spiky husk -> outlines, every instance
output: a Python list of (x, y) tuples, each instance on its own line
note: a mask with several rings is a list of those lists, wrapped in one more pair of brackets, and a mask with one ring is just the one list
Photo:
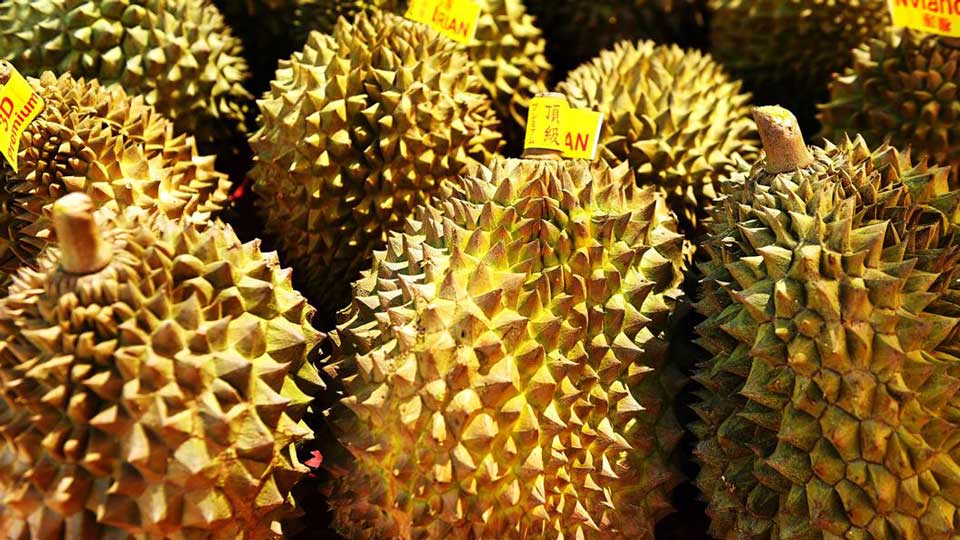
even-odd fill
[(887, 29), (882, 38), (874, 39), (854, 51), (854, 64), (841, 75), (836, 75), (830, 85), (830, 101), (819, 107), (819, 117), (823, 127), (822, 136), (835, 140), (847, 134), (862, 134), (869, 144), (878, 145), (887, 139), (896, 147), (911, 147), (914, 153), (926, 155), (938, 164), (951, 167), (955, 178), (960, 170), (960, 104), (957, 100), (960, 75), (956, 67), (960, 59), (960, 50), (948, 40), (939, 36), (900, 28)]
[(527, 6), (546, 35), (548, 59), (562, 71), (572, 69), (622, 40), (650, 39), (660, 43), (679, 43), (690, 46), (697, 35), (704, 33), (705, 0), (607, 0), (587, 2), (576, 0), (527, 0)]
[(557, 89), (566, 95), (571, 106), (603, 111), (604, 120), (600, 137), (600, 155), (612, 163), (628, 162), (634, 170), (641, 185), (654, 185), (665, 192), (669, 207), (678, 214), (682, 228), (691, 236), (701, 231), (700, 223), (708, 214), (707, 208), (716, 197), (715, 183), (735, 170), (737, 158), (754, 159), (758, 144), (755, 124), (750, 116), (749, 95), (741, 92), (741, 82), (730, 79), (724, 69), (709, 56), (696, 51), (685, 51), (676, 46), (658, 46), (649, 40), (636, 43), (622, 42), (570, 73)]
[[(483, 81), (487, 92), (493, 99), (498, 115), (511, 123), (507, 132), (513, 147), (522, 145), (528, 102), (538, 93), (546, 91), (550, 66), (544, 54), (545, 44), (542, 34), (521, 0), (478, 0), (483, 12), (477, 24), (476, 36), (470, 45), (462, 46), (474, 61), (476, 72)], [(305, 42), (307, 34), (310, 30), (332, 33), (339, 16), (352, 21), (360, 11), (377, 9), (403, 16), (409, 4), (403, 0), (300, 0), (295, 2), (293, 21), (301, 44)]]
[(236, 130), (243, 131), (245, 114), (253, 97), (242, 87), (248, 72), (240, 43), (231, 33), (218, 10), (205, 0), (5, 0), (0, 5), (0, 57), (10, 61), (25, 75), (38, 76), (47, 70), (98, 79), (103, 85), (119, 83), (132, 95), (142, 95), (148, 103), (173, 120), (178, 131), (195, 135), (201, 143), (229, 140)]
[(453, 43), (426, 27), (385, 12), (360, 13), (353, 24), (341, 19), (332, 35), (313, 32), (305, 49), (281, 65), (271, 91), (260, 103), (263, 128), (251, 138), (258, 160), (253, 172), (268, 233), (276, 237), (284, 259), (293, 265), (309, 291), (329, 313), (347, 304), (350, 283), (368, 263), (373, 251), (383, 247), (387, 230), (403, 222), (415, 206), (432, 197), (443, 179), (455, 176), (468, 164), (489, 159), (502, 143), (495, 113), (471, 62)]
[(108, 206), (116, 211), (133, 205), (173, 218), (209, 219), (226, 202), (229, 183), (226, 177), (214, 170), (214, 156), (199, 156), (193, 137), (174, 135), (173, 125), (140, 97), (129, 98), (119, 87), (105, 88), (95, 81), (89, 82), (66, 75), (58, 78), (47, 71), (40, 79), (30, 79), (32, 86), (45, 101), (45, 108), (25, 130), (20, 142), (17, 173), (4, 159), (0, 165), (0, 199), (0, 283), (6, 283), (10, 274), (23, 265), (32, 266), (38, 253), (49, 241), (51, 234), (50, 207), (57, 198), (70, 192), (85, 192), (99, 206)]
[(886, 0), (708, 0), (712, 12), (710, 30), (712, 44), (711, 53), (737, 76), (746, 80), (750, 89), (759, 92), (772, 87), (782, 94), (795, 95), (798, 101), (818, 99), (825, 91), (831, 74), (849, 65), (851, 61), (850, 51), (871, 37), (877, 35), (890, 24)]
[(336, 467), (330, 497), (335, 526), (350, 539), (528, 538), (652, 539), (654, 521), (669, 511), (669, 493), (679, 479), (670, 459), (681, 433), (671, 405), (683, 380), (667, 360), (666, 331), (681, 290), (684, 243), (660, 193), (637, 187), (626, 165), (613, 170), (604, 163), (527, 160), (499, 160), (446, 184), (436, 206), (421, 206), (402, 232), (391, 233), (386, 250), (376, 254), (372, 267), (356, 284), (354, 302), (342, 312), (333, 364), (346, 396), (332, 414), (338, 435), (355, 459), (353, 465)]
[(705, 246), (712, 259), (703, 265), (704, 293), (696, 308), (708, 318), (699, 328), (699, 343), (714, 356), (700, 366), (696, 378), (703, 386), (695, 431), (700, 441), (695, 452), (702, 467), (697, 483), (708, 499), (712, 537), (723, 540), (912, 540), (955, 539), (960, 474), (957, 423), (960, 419), (955, 395), (960, 386), (956, 329), (960, 316), (956, 280), (958, 251), (957, 234), (959, 192), (949, 192), (946, 169), (930, 169), (885, 145), (872, 152), (861, 138), (813, 149), (815, 161), (811, 167), (777, 175), (765, 173), (762, 162), (724, 187), (711, 240)]
[(510, 128), (507, 132), (512, 146), (522, 146), (529, 102), (533, 97), (547, 89), (547, 81), (551, 68), (544, 53), (546, 44), (541, 31), (521, 0), (481, 0), (483, 11), (477, 26), (476, 37), (466, 49), (476, 64), (476, 69), (495, 105), (500, 117), (510, 120)]
[(113, 247), (113, 260), (104, 270), (88, 275), (69, 275), (60, 268), (59, 250), (51, 246), (37, 270), (22, 270), (0, 305), (0, 451), (0, 537), (19, 540), (139, 540), (171, 538), (223, 540), (280, 538), (282, 520), (296, 513), (289, 489), (308, 470), (297, 459), (295, 445), (313, 436), (301, 419), (322, 383), (308, 357), (321, 335), (308, 324), (313, 310), (290, 285), (290, 270), (280, 270), (275, 253), (260, 253), (257, 241), (242, 245), (229, 227), (181, 224), (159, 217), (155, 222), (130, 213), (114, 220), (107, 236)]

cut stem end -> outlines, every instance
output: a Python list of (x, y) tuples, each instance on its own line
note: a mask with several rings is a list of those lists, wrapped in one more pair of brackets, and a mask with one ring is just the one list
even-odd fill
[(814, 162), (814, 157), (807, 147), (803, 140), (803, 136), (795, 116), (788, 110), (778, 106), (757, 107), (752, 112), (759, 131), (766, 157), (764, 168), (767, 172), (775, 174), (790, 171), (809, 166)]
[(53, 207), (53, 222), (61, 252), (61, 266), (64, 271), (71, 274), (90, 274), (100, 271), (108, 265), (112, 258), (112, 250), (110, 245), (104, 241), (94, 214), (95, 207), (90, 197), (82, 193), (72, 193), (57, 200)]

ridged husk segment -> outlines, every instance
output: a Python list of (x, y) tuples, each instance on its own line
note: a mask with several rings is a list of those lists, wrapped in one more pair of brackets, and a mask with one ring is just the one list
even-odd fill
[(50, 248), (37, 270), (21, 270), (0, 306), (0, 443), (0, 536), (13, 540), (271, 539), (280, 537), (281, 521), (297, 513), (289, 489), (308, 469), (297, 460), (295, 445), (313, 436), (301, 418), (322, 383), (307, 356), (321, 336), (308, 323), (314, 311), (291, 286), (289, 270), (280, 270), (275, 253), (260, 253), (257, 241), (242, 245), (229, 227), (184, 224), (160, 218), (153, 222), (131, 212), (112, 221), (107, 237), (113, 248), (112, 262), (100, 272), (84, 275), (66, 274), (60, 267), (60, 249)]
[(621, 40), (649, 39), (661, 43), (679, 43), (688, 45), (696, 41), (696, 36), (704, 33), (705, 0), (605, 0), (590, 2), (574, 0), (526, 0), (528, 10), (535, 16), (538, 26), (544, 29), (547, 43), (547, 55), (551, 62), (562, 71), (569, 70), (597, 55), (600, 51), (611, 47)]
[(960, 478), (956, 392), (960, 387), (957, 336), (960, 309), (956, 283), (960, 192), (949, 191), (947, 169), (932, 169), (887, 145), (872, 150), (861, 138), (812, 150), (816, 161), (810, 167), (776, 175), (766, 173), (761, 162), (726, 186), (717, 208), (712, 238), (705, 246), (712, 260), (702, 265), (704, 293), (696, 308), (708, 319), (699, 327), (699, 343), (713, 355), (701, 365), (695, 378), (703, 387), (695, 432), (700, 440), (695, 453), (702, 467), (697, 483), (708, 499), (712, 537), (722, 540), (956, 539)]
[(263, 127), (250, 140), (258, 159), (253, 172), (268, 233), (276, 237), (284, 259), (293, 265), (308, 291), (331, 313), (347, 303), (350, 284), (368, 264), (373, 250), (382, 248), (387, 230), (403, 222), (417, 205), (434, 195), (443, 179), (455, 176), (468, 164), (488, 160), (502, 143), (494, 110), (466, 54), (427, 27), (385, 12), (360, 13), (353, 24), (341, 19), (332, 35), (313, 32), (305, 49), (282, 63), (270, 92), (260, 103)]
[(714, 186), (717, 181), (735, 170), (738, 158), (754, 159), (758, 145), (756, 127), (750, 116), (749, 94), (741, 92), (741, 83), (730, 78), (722, 67), (709, 56), (696, 51), (685, 51), (676, 46), (659, 46), (649, 40), (636, 43), (623, 42), (573, 71), (558, 87), (558, 91), (565, 94), (571, 106), (601, 111), (604, 117), (600, 138), (600, 155), (612, 163), (628, 162), (634, 170), (639, 184), (657, 186), (666, 194), (669, 207), (678, 214), (682, 228), (691, 235), (701, 231), (701, 223), (717, 194)]
[(218, 10), (206, 0), (4, 0), (0, 5), (0, 54), (26, 75), (38, 76), (47, 70), (100, 80), (103, 85), (118, 83), (132, 95), (140, 95), (160, 112), (173, 120), (178, 131), (195, 135), (201, 143), (228, 140), (235, 131), (244, 131), (244, 116), (253, 97), (242, 87), (248, 75), (239, 40), (233, 36)]
[(30, 83), (45, 103), (44, 109), (25, 130), (20, 141), (17, 172), (3, 159), (0, 168), (0, 282), (6, 282), (10, 274), (23, 265), (32, 266), (39, 251), (49, 242), (51, 234), (50, 207), (60, 196), (73, 192), (83, 192), (90, 196), (97, 206), (106, 206), (118, 211), (131, 205), (172, 218), (208, 219), (225, 204), (229, 187), (227, 177), (214, 170), (214, 156), (198, 155), (193, 137), (174, 135), (173, 124), (145, 102), (142, 97), (128, 97), (120, 87), (103, 88), (99, 83), (64, 75), (58, 78), (47, 71), (40, 79), (30, 79)]
[(780, 92), (795, 95), (797, 101), (818, 99), (825, 92), (832, 73), (842, 70), (851, 63), (851, 50), (879, 33), (890, 24), (888, 8), (884, 0), (708, 0), (711, 13), (710, 32), (712, 44), (711, 53), (737, 76), (746, 80), (751, 90), (761, 92), (771, 87)]
[(910, 146), (917, 155), (926, 155), (937, 164), (951, 167), (955, 178), (960, 170), (960, 104), (957, 99), (960, 76), (956, 66), (960, 58), (960, 49), (940, 36), (899, 28), (890, 28), (881, 38), (873, 39), (853, 52), (855, 62), (841, 75), (836, 75), (830, 85), (830, 101), (818, 108), (824, 137), (838, 139), (846, 133), (859, 133), (871, 144), (879, 144), (888, 138), (891, 145), (899, 147)]
[(636, 186), (627, 166), (612, 169), (602, 161), (499, 160), (446, 184), (436, 206), (421, 206), (402, 232), (392, 232), (385, 251), (377, 251), (371, 267), (355, 285), (353, 302), (342, 313), (331, 366), (346, 395), (331, 416), (339, 438), (353, 456), (353, 464), (330, 464), (334, 474), (329, 496), (336, 528), (349, 539), (537, 538), (652, 539), (654, 522), (670, 510), (669, 493), (679, 479), (670, 458), (682, 433), (671, 406), (683, 380), (667, 360), (667, 332), (680, 291), (684, 243), (660, 194)]

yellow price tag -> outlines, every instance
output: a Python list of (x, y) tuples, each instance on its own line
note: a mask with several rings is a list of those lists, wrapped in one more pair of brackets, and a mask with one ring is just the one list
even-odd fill
[(474, 0), (411, 0), (405, 17), (411, 20), (426, 24), (440, 33), (460, 43), (468, 44), (473, 40), (481, 13), (481, 6)]
[(0, 91), (0, 151), (14, 170), (18, 172), (18, 156), (20, 140), (25, 129), (44, 108), (44, 101), (33, 89), (23, 76), (9, 64), (3, 65), (11, 71), (9, 79)]
[(887, 0), (890, 10), (894, 25), (901, 26), (950, 37), (960, 37), (960, 0)]
[(526, 134), (524, 145), (525, 149), (542, 149), (560, 151), (565, 158), (594, 160), (596, 156), (603, 117), (601, 113), (589, 110), (570, 108), (565, 98), (555, 96), (539, 96), (531, 100), (528, 111)]

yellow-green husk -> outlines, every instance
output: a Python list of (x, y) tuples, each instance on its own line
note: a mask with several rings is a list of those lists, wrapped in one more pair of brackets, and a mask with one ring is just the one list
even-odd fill
[(373, 250), (383, 248), (386, 232), (404, 221), (415, 207), (435, 194), (442, 180), (457, 176), (468, 164), (487, 161), (502, 143), (494, 110), (466, 54), (428, 28), (385, 12), (361, 13), (352, 24), (342, 18), (333, 35), (313, 33), (304, 50), (282, 64), (269, 94), (260, 102), (262, 128), (250, 139), (258, 160), (252, 172), (267, 233), (275, 237), (283, 257), (295, 268), (308, 291), (330, 314), (347, 303), (349, 284), (369, 262)]
[(308, 356), (320, 336), (308, 323), (314, 311), (291, 286), (289, 270), (281, 270), (274, 253), (260, 253), (257, 240), (243, 245), (229, 227), (191, 225), (129, 212), (108, 222), (106, 237), (113, 257), (103, 270), (78, 276), (61, 269), (61, 250), (52, 246), (41, 259), (38, 270), (21, 270), (0, 306), (0, 376), (4, 390), (0, 399), (0, 531), (3, 537), (20, 540), (189, 538), (196, 540), (279, 540), (284, 521), (297, 513), (290, 489), (308, 470), (298, 460), (295, 446), (314, 435), (301, 419), (322, 383)]
[(236, 131), (244, 131), (245, 115), (252, 97), (243, 87), (248, 74), (240, 43), (225, 24), (219, 11), (206, 0), (5, 0), (0, 6), (0, 58), (8, 60), (25, 75), (39, 76), (46, 71), (96, 79), (103, 85), (120, 84), (129, 94), (143, 96), (146, 102), (174, 121), (178, 131), (196, 136), (201, 143), (229, 141)]
[(37, 255), (51, 238), (50, 207), (60, 196), (74, 192), (87, 193), (97, 206), (105, 206), (117, 211), (133, 206), (169, 217), (205, 221), (221, 210), (226, 202), (229, 183), (226, 176), (214, 170), (214, 156), (199, 155), (193, 136), (175, 135), (173, 124), (145, 102), (143, 97), (129, 97), (120, 87), (104, 88), (99, 83), (64, 75), (59, 78), (47, 71), (38, 79), (30, 79), (31, 85), (45, 103), (44, 109), (26, 128), (20, 140), (17, 173), (4, 159), (0, 166), (0, 282), (7, 283), (10, 275), (22, 266), (33, 266)]
[(558, 87), (573, 107), (601, 111), (604, 116), (599, 143), (599, 155), (614, 164), (625, 162), (634, 170), (639, 184), (659, 187), (666, 195), (669, 207), (678, 215), (683, 230), (691, 236), (704, 231), (701, 222), (708, 216), (708, 209), (716, 197), (716, 183), (735, 170), (738, 159), (751, 159), (756, 155), (758, 143), (754, 121), (750, 118), (749, 95), (741, 91), (741, 83), (730, 78), (724, 69), (709, 56), (696, 51), (685, 51), (676, 46), (659, 46), (650, 40), (636, 43), (623, 42), (573, 71)]
[(337, 530), (349, 539), (535, 538), (652, 539), (655, 521), (670, 511), (669, 492), (680, 481), (671, 456), (682, 433), (671, 406), (683, 380), (667, 359), (667, 335), (681, 291), (684, 243), (659, 193), (637, 187), (627, 166), (612, 169), (602, 161), (500, 160), (446, 184), (435, 206), (420, 206), (403, 231), (390, 234), (385, 251), (376, 252), (371, 269), (355, 284), (353, 302), (342, 313), (331, 368), (345, 395), (331, 415), (337, 435), (355, 461), (333, 465), (329, 497)]

